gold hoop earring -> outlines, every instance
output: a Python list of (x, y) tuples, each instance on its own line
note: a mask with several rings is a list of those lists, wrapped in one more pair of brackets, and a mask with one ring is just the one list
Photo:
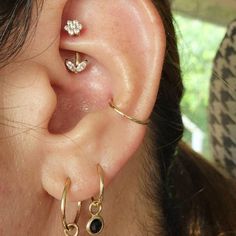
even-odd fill
[(113, 100), (112, 99), (109, 103), (109, 106), (117, 113), (123, 117), (126, 118), (131, 121), (141, 125), (148, 125), (150, 123), (150, 119), (144, 120), (145, 121), (140, 120), (128, 115), (123, 112), (114, 104)]
[(96, 235), (102, 232), (102, 231), (104, 227), (104, 221), (100, 214), (102, 210), (102, 202), (104, 199), (104, 173), (102, 168), (99, 163), (97, 166), (97, 170), (100, 178), (100, 192), (98, 198), (96, 198), (92, 197), (92, 202), (89, 207), (89, 211), (91, 215), (91, 217), (88, 222), (86, 228), (87, 232), (91, 235)]
[(65, 236), (79, 236), (79, 227), (77, 224), (77, 223), (79, 219), (81, 207), (81, 202), (78, 202), (78, 210), (75, 218), (74, 223), (67, 223), (66, 216), (66, 206), (67, 194), (71, 184), (71, 181), (69, 177), (66, 180), (64, 189), (62, 194), (61, 203), (62, 222), (62, 223), (64, 230), (64, 232)]

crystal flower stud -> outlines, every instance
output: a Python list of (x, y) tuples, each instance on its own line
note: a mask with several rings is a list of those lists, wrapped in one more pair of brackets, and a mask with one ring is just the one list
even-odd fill
[(66, 60), (65, 63), (67, 68), (69, 72), (71, 72), (75, 74), (79, 73), (85, 70), (87, 66), (88, 62), (89, 61), (85, 60), (81, 62), (78, 64), (76, 64), (69, 60)]
[(83, 28), (82, 24), (77, 20), (68, 20), (66, 26), (64, 28), (65, 32), (66, 30), (70, 36), (78, 36)]
[(88, 64), (88, 60), (86, 60), (80, 61), (80, 56), (78, 52), (76, 52), (75, 61), (73, 61), (66, 59), (65, 61), (65, 65), (68, 71), (73, 73), (76, 74), (81, 72), (85, 70)]

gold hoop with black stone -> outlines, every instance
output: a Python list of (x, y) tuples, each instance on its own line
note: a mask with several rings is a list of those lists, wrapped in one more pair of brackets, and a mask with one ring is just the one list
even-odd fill
[(86, 228), (87, 232), (91, 235), (96, 235), (102, 232), (102, 231), (104, 227), (104, 221), (101, 215), (100, 214), (102, 210), (102, 202), (104, 199), (104, 175), (102, 167), (98, 164), (97, 166), (97, 170), (100, 177), (100, 191), (98, 199), (92, 198), (92, 202), (89, 207), (89, 211), (91, 215), (91, 217), (88, 222)]

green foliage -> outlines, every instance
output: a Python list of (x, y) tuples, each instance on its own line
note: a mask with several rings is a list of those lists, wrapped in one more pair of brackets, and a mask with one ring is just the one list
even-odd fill
[[(204, 147), (203, 154), (209, 158), (208, 122), (208, 116), (207, 112), (209, 93), (209, 84), (212, 71), (212, 64), (214, 57), (222, 39), (223, 39), (226, 29), (209, 23), (185, 17), (175, 14), (175, 18), (178, 40), (178, 45), (180, 53), (182, 73), (185, 87), (185, 94), (182, 103), (182, 112), (205, 133)], [(191, 138), (186, 134), (185, 140), (189, 143), (191, 143)]]

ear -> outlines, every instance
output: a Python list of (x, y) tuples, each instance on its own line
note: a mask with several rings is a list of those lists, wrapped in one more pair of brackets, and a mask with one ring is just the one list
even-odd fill
[[(48, 125), (49, 132), (46, 136), (45, 149), (46, 156), (43, 161), (42, 184), (46, 191), (56, 198), (60, 199), (66, 177), (70, 177), (72, 181), (70, 192), (70, 199), (74, 201), (87, 199), (99, 192), (99, 177), (96, 171), (96, 166), (98, 162), (104, 168), (106, 185), (112, 180), (125, 164), (135, 153), (142, 142), (147, 128), (122, 117), (109, 107), (109, 102), (112, 98), (116, 105), (125, 113), (142, 120), (147, 119), (151, 114), (157, 95), (165, 51), (165, 35), (162, 23), (159, 15), (151, 1), (137, 0), (122, 0), (110, 1), (104, 0), (96, 1), (80, 0), (82, 1), (73, 0), (68, 2), (64, 9), (61, 28), (63, 29), (68, 19), (77, 19), (85, 26), (79, 37), (69, 37), (65, 31), (61, 30), (60, 55), (63, 60), (73, 55), (77, 51), (89, 61), (89, 65), (85, 71), (80, 74), (74, 74), (67, 72), (63, 66), (65, 77), (54, 78), (51, 82), (57, 96), (57, 105)], [(56, 74), (57, 65), (50, 69), (52, 74)]]

